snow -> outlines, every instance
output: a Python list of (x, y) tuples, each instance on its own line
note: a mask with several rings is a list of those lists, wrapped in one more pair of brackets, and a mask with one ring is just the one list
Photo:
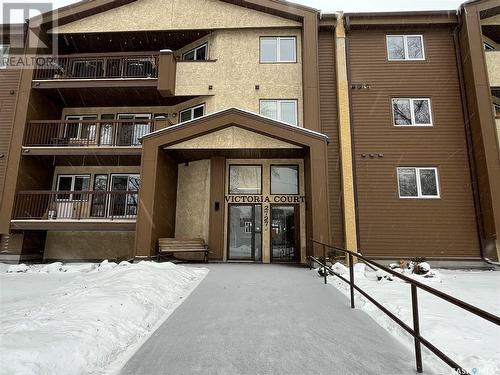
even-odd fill
[[(421, 335), (472, 374), (500, 374), (500, 327), (419, 289), (418, 296)], [(500, 272), (491, 271), (433, 270), (429, 272), (432, 276), (406, 275), (495, 315), (500, 315)], [(354, 272), (356, 284), (411, 327), (413, 327), (410, 287), (407, 283), (392, 276), (393, 282), (387, 278), (378, 279), (384, 274), (372, 271), (363, 264), (356, 264)], [(355, 291), (355, 304), (357, 309), (363, 310), (413, 352), (414, 348), (413, 338), (367, 299)], [(436, 356), (422, 346), (424, 372), (430, 370), (440, 374), (456, 374)], [(329, 275), (328, 282), (349, 297), (349, 286), (337, 277)], [(333, 269), (348, 278), (349, 270), (341, 264), (334, 264)]]
[(121, 365), (193, 290), (209, 271), (204, 268), (185, 267), (167, 263), (141, 262), (133, 265), (127, 262), (115, 263), (105, 261), (99, 264), (86, 263), (65, 265), (59, 262), (46, 265), (18, 265), (12, 266), (0, 265), (0, 338), (1, 374), (66, 374), (101, 374)]

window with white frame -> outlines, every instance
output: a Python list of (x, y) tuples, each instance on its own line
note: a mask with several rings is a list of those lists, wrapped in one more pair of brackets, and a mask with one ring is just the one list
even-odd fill
[(288, 100), (260, 100), (260, 114), (267, 117), (280, 121), (284, 122), (288, 124), (298, 126), (297, 116), (298, 118), (297, 109), (297, 100), (293, 99)]
[(4, 69), (7, 67), (9, 56), (10, 45), (1, 45), (0, 43), (0, 69)]
[(263, 63), (296, 62), (296, 37), (260, 37), (260, 62)]
[(180, 111), (179, 116), (179, 122), (183, 122), (187, 121), (203, 116), (204, 114), (205, 105), (201, 103), (201, 105), (196, 106)]
[[(56, 190), (59, 191), (88, 191), (89, 189), (90, 175), (58, 175), (57, 179)], [(58, 194), (57, 197), (58, 200), (67, 200), (71, 201), (76, 200), (82, 200), (81, 194), (68, 193), (70, 194)]]
[(495, 47), (494, 47), (490, 44), (486, 42), (483, 42), (483, 44), (484, 50), (488, 51), (491, 50), (495, 50)]
[(95, 141), (96, 123), (92, 121), (97, 119), (97, 115), (67, 115), (66, 117), (67, 123), (65, 124), (64, 135), (67, 140), (71, 141), (87, 140), (92, 142)]
[(440, 198), (437, 167), (398, 167), (397, 170), (398, 184), (399, 198)]
[(202, 45), (201, 45), (190, 50), (182, 54), (182, 60), (189, 60), (193, 61), (202, 60), (207, 60), (208, 58), (208, 44), (206, 43)]
[(393, 118), (393, 124), (396, 126), (432, 126), (431, 106), (431, 102), (429, 98), (392, 98)]
[(417, 60), (425, 60), (425, 56), (423, 39), (423, 35), (387, 35), (387, 47), (388, 59), (392, 61)]
[(500, 115), (500, 105), (498, 104), (494, 104), (494, 113), (496, 117), (499, 117)]

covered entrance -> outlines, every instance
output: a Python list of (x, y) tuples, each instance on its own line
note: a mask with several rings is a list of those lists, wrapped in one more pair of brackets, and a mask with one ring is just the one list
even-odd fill
[(210, 248), (210, 260), (230, 261), (275, 262), (305, 262), (306, 256), (320, 249), (308, 248), (307, 238), (314, 237), (329, 243), (330, 237), (327, 191), (326, 148), (328, 138), (322, 134), (236, 109), (229, 109), (153, 132), (143, 138), (141, 177), (136, 243), (138, 257), (155, 255), (158, 238), (203, 238)]

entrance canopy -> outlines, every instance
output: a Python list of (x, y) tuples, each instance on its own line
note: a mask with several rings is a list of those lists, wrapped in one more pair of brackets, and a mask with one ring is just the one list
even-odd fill
[(241, 157), (255, 157), (256, 152), (248, 153), (249, 149), (258, 150), (263, 154), (265, 149), (272, 149), (277, 156), (282, 156), (301, 153), (297, 150), (310, 147), (315, 144), (329, 141), (326, 135), (304, 128), (298, 127), (257, 114), (239, 109), (231, 108), (222, 111), (213, 113), (150, 133), (143, 137), (144, 148), (153, 145), (171, 151), (178, 150), (172, 154), (187, 155), (186, 150), (197, 151), (198, 156), (203, 156), (202, 150), (211, 150), (204, 155), (209, 157), (217, 155), (216, 150), (226, 150), (223, 155), (228, 156), (227, 150), (233, 150), (230, 156)]
[(219, 253), (224, 241), (224, 213), (220, 203), (224, 201), (225, 171), (226, 159), (302, 159), (304, 162), (308, 236), (330, 241), (329, 227), (327, 173), (327, 151), (328, 137), (318, 132), (284, 123), (250, 112), (234, 108), (230, 108), (156, 131), (143, 137), (141, 176), (141, 185), (137, 223), (136, 250), (138, 256), (148, 256), (154, 254), (158, 237), (175, 237), (175, 231), (178, 165), (196, 160), (206, 159), (210, 160), (210, 212), (209, 246), (215, 253)]

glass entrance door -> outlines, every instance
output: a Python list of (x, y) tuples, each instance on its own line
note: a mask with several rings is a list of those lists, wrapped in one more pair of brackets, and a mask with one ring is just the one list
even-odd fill
[(241, 260), (260, 261), (262, 254), (261, 211), (261, 204), (236, 205), (232, 204), (229, 207), (228, 244), (228, 260)]
[(300, 261), (299, 233), (298, 226), (299, 221), (298, 219), (299, 205), (271, 205), (271, 253), (272, 261), (283, 262), (296, 262)]

